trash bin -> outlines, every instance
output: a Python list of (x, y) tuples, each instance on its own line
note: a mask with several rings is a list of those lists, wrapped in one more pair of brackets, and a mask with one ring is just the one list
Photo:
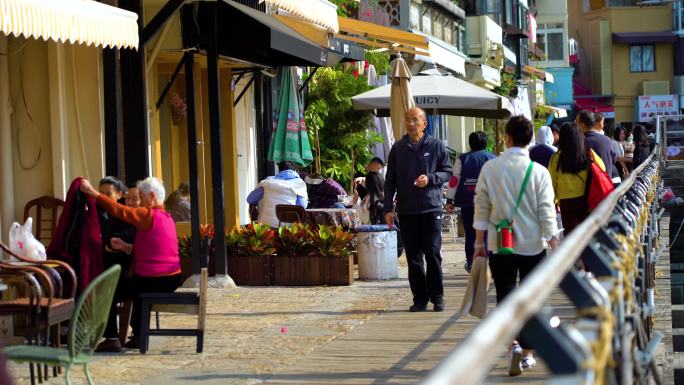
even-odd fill
[(397, 232), (386, 225), (364, 225), (357, 228), (358, 271), (360, 280), (385, 280), (398, 278), (397, 237)]

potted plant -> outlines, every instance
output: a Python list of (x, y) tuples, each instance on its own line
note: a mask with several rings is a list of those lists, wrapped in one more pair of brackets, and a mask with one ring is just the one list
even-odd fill
[[(178, 246), (180, 259), (182, 282), (186, 282), (184, 281), (193, 274), (192, 267), (192, 240), (191, 235), (178, 236)], [(200, 225), (200, 246), (206, 237), (208, 237), (213, 240), (214, 238), (214, 228), (213, 224), (206, 224), (204, 225)], [(213, 241), (211, 246), (208, 270), (210, 276), (215, 276), (215, 262), (213, 257), (214, 251)]]
[(328, 285), (332, 286), (349, 285), (353, 284), (352, 234), (341, 227), (326, 226), (320, 225), (316, 228), (311, 229), (301, 224), (294, 224), (279, 230), (278, 247), (278, 253), (273, 259), (273, 284), (287, 286), (305, 286)]
[(226, 246), (229, 251), (228, 264), (228, 269), (231, 276), (238, 285), (266, 286), (271, 284), (271, 258), (275, 251), (275, 232), (269, 225), (261, 224), (255, 222), (241, 228), (235, 228), (226, 233)]

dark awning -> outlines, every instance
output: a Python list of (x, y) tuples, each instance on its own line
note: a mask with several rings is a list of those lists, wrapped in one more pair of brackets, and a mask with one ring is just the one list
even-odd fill
[(662, 32), (630, 32), (612, 33), (612, 42), (618, 44), (641, 44), (664, 43), (675, 43), (677, 39), (676, 35), (670, 31), (666, 31)]
[(208, 47), (209, 37), (206, 32), (210, 29), (207, 26), (215, 12), (218, 12), (218, 54), (223, 56), (268, 66), (327, 66), (328, 50), (317, 45), (270, 15), (229, 0), (224, 0), (217, 2), (195, 2), (184, 6), (182, 10), (183, 30), (183, 47), (188, 48), (198, 48), (205, 51)]

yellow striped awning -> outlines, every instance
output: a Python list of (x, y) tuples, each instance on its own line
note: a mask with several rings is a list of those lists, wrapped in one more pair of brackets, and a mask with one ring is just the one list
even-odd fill
[(63, 43), (80, 43), (102, 47), (137, 48), (139, 40), (137, 17), (134, 13), (91, 0), (0, 0), (0, 32), (9, 35), (48, 39)]
[(337, 6), (326, 0), (258, 0), (277, 7), (295, 16), (324, 28), (331, 33), (337, 33), (339, 29), (337, 11)]
[(334, 37), (371, 47), (388, 49), (393, 52), (400, 52), (417, 55), (429, 56), (429, 39), (425, 36), (404, 31), (394, 28), (340, 16), (338, 17), (340, 30), (340, 34), (335, 34)]

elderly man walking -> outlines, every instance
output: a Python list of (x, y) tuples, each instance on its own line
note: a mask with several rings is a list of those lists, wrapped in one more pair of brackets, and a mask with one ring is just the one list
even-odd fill
[(404, 244), (408, 262), (410, 287), (413, 295), (413, 304), (409, 310), (413, 312), (426, 310), (429, 300), (433, 303), (435, 311), (444, 311), (441, 261), (442, 195), (443, 184), (449, 181), (452, 174), (451, 162), (443, 142), (424, 134), (427, 123), (425, 112), (419, 108), (411, 108), (405, 114), (405, 124), (407, 133), (393, 145), (388, 157), (385, 184), (385, 221), (390, 226), (394, 225), (395, 192), (396, 194), (396, 210), (401, 228), (401, 236)]

